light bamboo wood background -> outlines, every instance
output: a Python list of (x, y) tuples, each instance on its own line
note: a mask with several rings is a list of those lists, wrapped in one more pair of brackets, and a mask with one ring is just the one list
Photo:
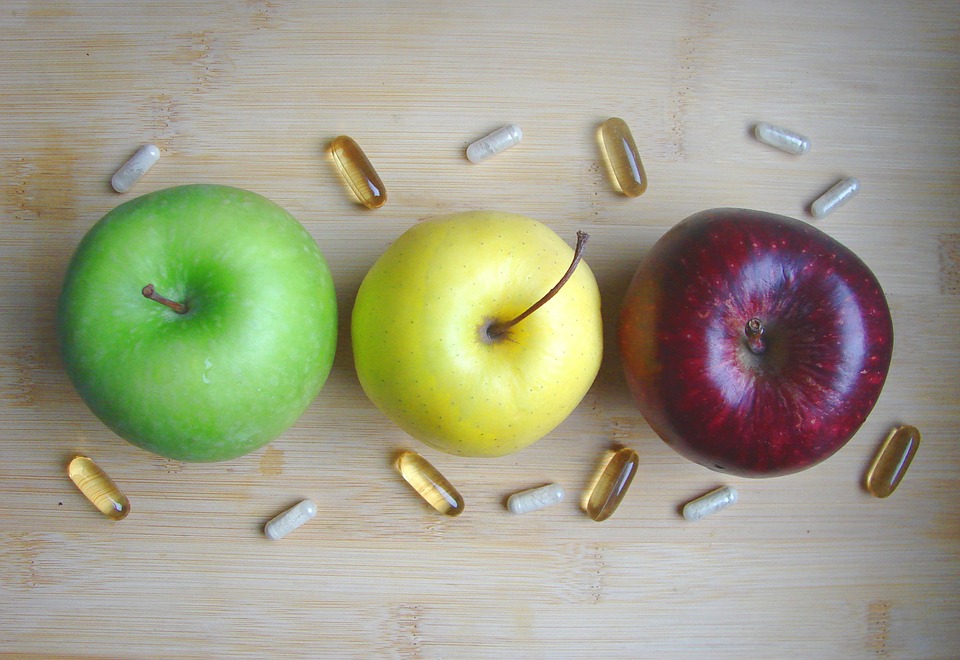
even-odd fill
[[(301, 656), (324, 657), (956, 657), (960, 652), (960, 220), (960, 4), (945, 1), (527, 2), (158, 2), (6, 0), (0, 11), (0, 653), (126, 657)], [(296, 426), (270, 446), (242, 459), (211, 465), (183, 464), (149, 455), (112, 435), (86, 410), (66, 378), (55, 347), (54, 306), (67, 260), (84, 232), (109, 209), (134, 195), (199, 180), (247, 187), (285, 205), (310, 230), (328, 257), (337, 283), (342, 319), (336, 366), (324, 391)], [(713, 206), (746, 206), (805, 218), (808, 203), (843, 174), (861, 178), (860, 197), (816, 225), (850, 246), (873, 268), (888, 294), (898, 336), (888, 383), (874, 412), (850, 444), (826, 463), (798, 475), (770, 480), (729, 479), (681, 459), (653, 435), (628, 397), (612, 337), (628, 277), (654, 241), (682, 217)], [(353, 370), (348, 328), (352, 301), (364, 273), (393, 239), (422, 217), (477, 207), (529, 214), (571, 238), (579, 227), (592, 233), (587, 258), (602, 286), (608, 345), (601, 376), (578, 410), (552, 435), (517, 455), (489, 461), (454, 458), (426, 449), (387, 423), (363, 395)], [(636, 447), (643, 465), (623, 507), (606, 523), (592, 523), (577, 504), (600, 455), (615, 442)], [(919, 426), (924, 442), (906, 481), (888, 501), (873, 500), (861, 487), (863, 472), (887, 429), (899, 422)], [(595, 140), (598, 122), (615, 114), (630, 123), (651, 183), (644, 197), (629, 200), (613, 192)], [(419, 449), (462, 489), (468, 511), (448, 520), (426, 508), (393, 470), (390, 459), (401, 448)], [(334, 170), (324, 145), (341, 132), (355, 137), (375, 163), (390, 193), (386, 207), (372, 213), (353, 202)], [(76, 453), (89, 453), (121, 484), (133, 502), (130, 518), (115, 524), (94, 511), (66, 478), (65, 464)], [(160, 163), (125, 197), (109, 190), (110, 175), (138, 146), (152, 140), (164, 151)], [(681, 503), (724, 482), (741, 489), (741, 503), (714, 518), (688, 524), (677, 515)], [(558, 507), (519, 518), (505, 511), (507, 493), (550, 481), (562, 483), (570, 497)], [(522, 145), (475, 167), (462, 156), (466, 144), (508, 121), (522, 125)], [(811, 137), (813, 150), (799, 159), (758, 144), (747, 132), (757, 119), (779, 123)], [(306, 495), (320, 506), (316, 520), (279, 543), (260, 533), (266, 519)]]

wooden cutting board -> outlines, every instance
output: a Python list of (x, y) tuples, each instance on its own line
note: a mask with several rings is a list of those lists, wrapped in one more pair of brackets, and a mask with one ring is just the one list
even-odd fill
[[(762, 657), (955, 657), (960, 651), (960, 186), (960, 5), (954, 2), (562, 2), (408, 3), (7, 1), (0, 8), (0, 442), (0, 652), (40, 656), (163, 657)], [(116, 438), (84, 407), (66, 377), (56, 349), (54, 306), (67, 261), (84, 232), (112, 206), (147, 191), (200, 180), (250, 188), (287, 207), (311, 232), (331, 263), (341, 310), (340, 344), (334, 370), (322, 394), (293, 428), (266, 448), (233, 462), (199, 465), (160, 459)], [(656, 238), (688, 214), (715, 206), (744, 206), (805, 218), (808, 204), (842, 175), (861, 179), (861, 195), (816, 225), (851, 247), (875, 271), (889, 298), (898, 337), (889, 379), (876, 409), (849, 445), (821, 466), (772, 481), (727, 478), (681, 459), (654, 435), (629, 399), (612, 330), (629, 277)], [(386, 246), (421, 217), (488, 207), (537, 217), (571, 240), (577, 228), (592, 234), (587, 259), (600, 281), (608, 346), (599, 378), (579, 408), (550, 436), (519, 454), (492, 460), (461, 459), (428, 450), (387, 422), (364, 396), (354, 372), (349, 335), (350, 311), (360, 280)], [(641, 470), (620, 510), (604, 524), (588, 520), (578, 503), (600, 456), (617, 442), (638, 450)], [(872, 498), (862, 489), (863, 472), (888, 429), (899, 422), (918, 426), (924, 442), (902, 487), (886, 501)], [(615, 193), (601, 161), (595, 130), (610, 115), (626, 119), (642, 153), (651, 186), (636, 200)], [(452, 520), (431, 512), (397, 476), (390, 459), (402, 448), (420, 450), (459, 487), (468, 504), (465, 514)], [(360, 142), (385, 182), (390, 201), (375, 212), (354, 203), (324, 149), (340, 133)], [(134, 513), (117, 524), (95, 511), (66, 478), (65, 463), (78, 452), (92, 455), (127, 491)], [(514, 517), (503, 508), (506, 494), (554, 480), (567, 488), (566, 502), (535, 514)], [(713, 518), (688, 524), (677, 513), (684, 501), (726, 482), (740, 489), (741, 502)], [(110, 175), (139, 145), (159, 144), (162, 159), (127, 196), (110, 191)], [(477, 166), (463, 158), (465, 145), (508, 121), (524, 128), (522, 144)], [(318, 503), (318, 518), (279, 543), (262, 537), (263, 522), (304, 496)], [(795, 158), (754, 141), (748, 130), (759, 119), (779, 123), (810, 137), (811, 153)]]

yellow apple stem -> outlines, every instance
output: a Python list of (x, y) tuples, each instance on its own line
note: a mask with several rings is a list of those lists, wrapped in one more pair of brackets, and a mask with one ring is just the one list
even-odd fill
[(764, 326), (760, 319), (756, 318), (751, 318), (747, 323), (745, 327), (745, 333), (747, 340), (747, 344), (749, 348), (753, 353), (758, 355), (763, 353), (766, 347), (765, 342), (762, 337), (764, 330)]
[(582, 258), (584, 249), (590, 235), (582, 231), (577, 231), (577, 241), (572, 262), (565, 273), (555, 286), (529, 308), (510, 321), (492, 323), (487, 329), (487, 334), (492, 340), (502, 337), (513, 327), (529, 316), (545, 304), (556, 295), (572, 276)]
[(143, 296), (149, 299), (167, 306), (169, 307), (179, 314), (184, 314), (189, 310), (186, 304), (170, 300), (161, 295), (156, 293), (155, 288), (153, 284), (149, 284), (142, 288), (142, 292)]

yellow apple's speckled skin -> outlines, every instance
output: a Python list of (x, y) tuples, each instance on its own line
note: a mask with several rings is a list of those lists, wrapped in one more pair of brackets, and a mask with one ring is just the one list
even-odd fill
[(486, 341), (483, 328), (491, 319), (508, 321), (532, 305), (556, 284), (573, 260), (573, 249), (551, 229), (537, 221), (519, 215), (478, 210), (426, 220), (411, 228), (389, 247), (365, 277), (357, 295), (352, 318), (352, 337), (357, 374), (368, 397), (404, 431), (437, 449), (456, 455), (489, 457), (506, 455), (525, 447), (549, 433), (574, 410), (595, 380), (602, 357), (602, 330), (599, 291), (593, 274), (584, 261), (557, 295), (498, 341)]

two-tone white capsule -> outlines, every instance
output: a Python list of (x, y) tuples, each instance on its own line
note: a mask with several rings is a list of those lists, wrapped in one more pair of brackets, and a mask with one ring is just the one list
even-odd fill
[(685, 504), (682, 511), (683, 517), (689, 521), (697, 521), (720, 511), (736, 503), (738, 499), (738, 492), (733, 487), (723, 486)]
[(829, 214), (846, 203), (856, 195), (860, 190), (860, 183), (856, 178), (848, 177), (839, 181), (814, 201), (810, 207), (810, 213), (817, 218), (822, 218)]
[(754, 134), (757, 140), (785, 152), (795, 155), (801, 155), (807, 153), (810, 148), (810, 141), (805, 137), (787, 129), (764, 122), (758, 122), (754, 128)]
[(148, 144), (143, 146), (120, 167), (112, 177), (111, 184), (114, 190), (119, 193), (126, 193), (134, 184), (140, 180), (153, 165), (157, 163), (160, 157), (160, 150), (155, 144)]
[(305, 499), (275, 517), (265, 524), (264, 531), (265, 536), (272, 540), (279, 540), (315, 517), (317, 510), (316, 505), (310, 499)]
[(522, 129), (517, 124), (509, 124), (470, 144), (466, 150), (466, 158), (473, 163), (477, 163), (520, 143), (523, 137)]
[(510, 512), (516, 514), (522, 514), (541, 509), (561, 502), (565, 495), (563, 488), (558, 484), (552, 483), (543, 486), (522, 491), (512, 494), (507, 501), (507, 507)]

